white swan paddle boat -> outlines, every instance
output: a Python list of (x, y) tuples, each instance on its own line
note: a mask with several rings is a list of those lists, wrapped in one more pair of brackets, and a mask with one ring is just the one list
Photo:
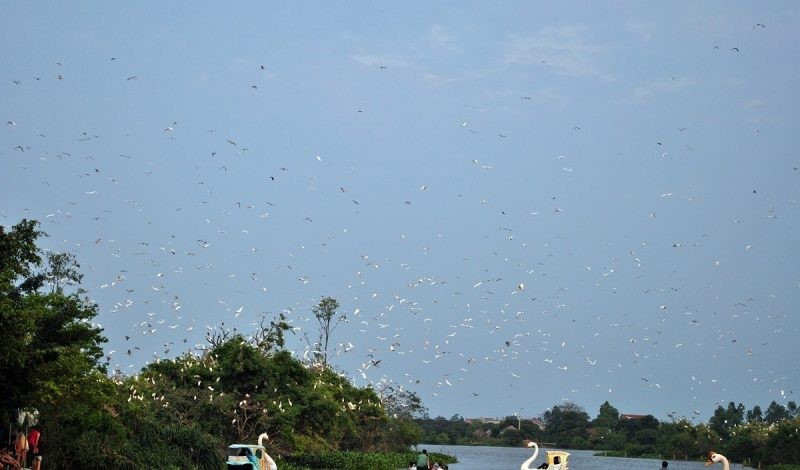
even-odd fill
[(535, 448), (532, 456), (521, 465), (520, 470), (546, 469), (549, 470), (568, 470), (568, 460), (570, 453), (563, 451), (545, 451), (546, 457), (545, 462), (536, 467), (531, 467), (531, 466), (538, 456), (538, 444), (532, 441), (527, 443), (527, 447)]
[(270, 439), (266, 433), (263, 433), (259, 436), (257, 445), (245, 444), (233, 444), (228, 447), (228, 457), (226, 463), (227, 470), (277, 470), (277, 465), (267, 452), (263, 444), (265, 440)]

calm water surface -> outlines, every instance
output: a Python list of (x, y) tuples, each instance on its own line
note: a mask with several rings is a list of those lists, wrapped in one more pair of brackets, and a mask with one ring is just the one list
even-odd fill
[[(438, 452), (456, 456), (460, 462), (449, 466), (451, 470), (518, 470), (521, 464), (532, 455), (532, 451), (526, 448), (487, 447), (479, 446), (420, 445), (419, 449), (425, 448), (432, 452)], [(569, 466), (570, 470), (661, 470), (661, 460), (625, 458), (599, 457), (593, 456), (594, 451), (570, 450)], [(692, 462), (668, 460), (669, 464), (668, 470), (699, 470), (705, 468), (702, 462)], [(545, 449), (540, 449), (538, 456), (531, 467), (534, 468), (544, 462)], [(731, 464), (731, 469), (739, 470), (746, 468), (739, 464)], [(722, 470), (721, 464), (717, 464), (707, 470)]]

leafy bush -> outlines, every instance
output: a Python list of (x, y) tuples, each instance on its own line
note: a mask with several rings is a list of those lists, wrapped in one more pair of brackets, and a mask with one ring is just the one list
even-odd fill
[[(284, 459), (288, 463), (297, 467), (304, 467), (320, 469), (359, 470), (367, 468), (371, 470), (393, 470), (406, 467), (409, 461), (416, 460), (417, 453), (410, 452), (383, 452), (379, 453), (349, 452), (302, 453), (289, 456)], [(431, 460), (445, 464), (456, 463), (455, 457), (437, 453), (429, 453)]]

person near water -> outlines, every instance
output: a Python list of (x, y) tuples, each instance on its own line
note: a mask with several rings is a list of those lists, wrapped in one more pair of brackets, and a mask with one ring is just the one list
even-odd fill
[(15, 436), (14, 440), (15, 456), (21, 467), (27, 463), (28, 442), (25, 433), (21, 430), (17, 430)]
[(42, 461), (41, 452), (41, 432), (37, 426), (34, 426), (29, 433), (27, 437), (29, 449), (29, 466), (34, 470), (39, 470), (41, 467), (41, 459)]
[(417, 470), (430, 470), (430, 460), (427, 454), (427, 450), (423, 449), (422, 453), (417, 456), (416, 466)]

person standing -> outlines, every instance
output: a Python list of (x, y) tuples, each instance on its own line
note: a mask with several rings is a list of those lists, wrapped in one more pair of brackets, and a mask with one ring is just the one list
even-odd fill
[(17, 430), (14, 441), (15, 456), (21, 467), (25, 465), (27, 461), (28, 443), (25, 433), (21, 430)]
[(34, 426), (29, 433), (27, 439), (30, 452), (29, 459), (31, 468), (34, 470), (40, 470), (42, 457), (40, 453), (41, 441), (41, 433), (38, 426)]
[(430, 461), (426, 449), (423, 449), (422, 453), (418, 455), (416, 465), (417, 470), (430, 470)]

